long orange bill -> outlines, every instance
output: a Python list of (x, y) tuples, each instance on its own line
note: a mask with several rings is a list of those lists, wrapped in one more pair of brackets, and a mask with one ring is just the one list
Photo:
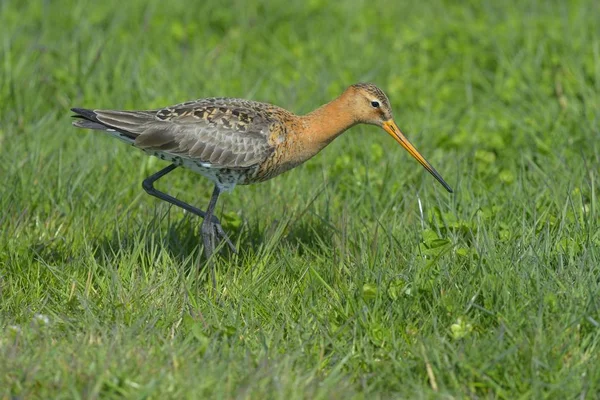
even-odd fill
[(441, 183), (448, 192), (452, 193), (453, 191), (451, 187), (447, 184), (441, 176), (429, 163), (416, 149), (401, 132), (394, 121), (391, 119), (384, 122), (383, 125), (384, 130), (388, 133), (401, 145), (433, 176)]

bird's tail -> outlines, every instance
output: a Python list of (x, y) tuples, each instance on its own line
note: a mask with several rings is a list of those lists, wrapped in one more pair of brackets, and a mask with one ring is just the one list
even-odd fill
[(76, 127), (87, 129), (101, 130), (117, 138), (130, 144), (134, 143), (137, 136), (146, 128), (145, 124), (152, 118), (150, 113), (145, 111), (126, 111), (104, 110), (95, 110), (80, 108), (72, 108), (71, 110), (76, 114), (72, 116), (77, 119), (72, 124)]

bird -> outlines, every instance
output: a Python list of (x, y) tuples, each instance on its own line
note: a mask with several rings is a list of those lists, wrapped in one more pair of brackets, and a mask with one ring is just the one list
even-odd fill
[[(168, 166), (143, 180), (142, 187), (149, 194), (203, 218), (200, 230), (206, 259), (211, 260), (218, 240), (224, 240), (233, 252), (238, 252), (223, 229), (219, 220), (214, 214), (216, 204), (221, 193), (233, 190), (236, 185), (247, 185), (269, 180), (309, 160), (345, 131), (358, 124), (374, 125), (382, 128), (416, 159), (451, 194), (452, 189), (441, 176), (407, 139), (394, 121), (391, 104), (385, 93), (372, 83), (357, 83), (346, 88), (337, 98), (305, 115), (298, 115), (276, 105), (238, 98), (220, 97), (203, 98), (157, 109), (136, 111), (72, 108), (75, 127), (102, 131), (148, 154), (169, 162)], [(156, 189), (153, 183), (179, 167), (187, 168), (211, 180), (215, 184), (206, 212)], [(214, 267), (211, 266), (213, 281), (215, 285)]]

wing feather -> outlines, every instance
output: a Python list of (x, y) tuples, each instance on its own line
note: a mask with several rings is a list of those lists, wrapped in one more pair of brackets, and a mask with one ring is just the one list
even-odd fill
[(269, 141), (269, 136), (275, 124), (284, 124), (269, 114), (268, 109), (277, 107), (261, 103), (238, 99), (213, 98), (199, 100), (157, 110), (139, 111), (93, 110), (76, 109), (80, 116), (91, 123), (78, 123), (80, 127), (98, 129), (102, 126), (131, 134), (135, 137), (134, 145), (145, 150), (157, 150), (208, 164), (218, 168), (247, 168), (258, 164), (266, 159), (274, 150)]

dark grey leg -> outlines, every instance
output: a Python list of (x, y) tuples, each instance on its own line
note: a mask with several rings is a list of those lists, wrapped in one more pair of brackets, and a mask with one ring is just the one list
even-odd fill
[[(237, 254), (237, 250), (223, 229), (218, 218), (213, 215), (213, 210), (211, 210), (210, 214), (188, 204), (165, 193), (158, 190), (153, 186), (155, 182), (178, 167), (177, 165), (172, 164), (143, 180), (142, 186), (147, 193), (162, 200), (181, 208), (204, 219), (203, 225), (208, 220), (213, 227), (214, 235), (221, 239), (225, 240), (232, 252)], [(211, 205), (213, 201), (211, 197)], [(215, 195), (213, 191), (213, 198)], [(217, 199), (219, 193), (217, 193)]]
[(214, 252), (215, 245), (214, 240), (217, 235), (217, 231), (216, 224), (211, 219), (213, 216), (214, 209), (220, 194), (219, 186), (215, 185), (207, 210), (206, 215), (201, 226), (201, 233), (203, 238), (205, 254), (209, 262), (211, 269), (211, 275), (213, 286), (213, 288), (216, 288), (216, 281), (214, 267), (212, 259), (212, 256)]

